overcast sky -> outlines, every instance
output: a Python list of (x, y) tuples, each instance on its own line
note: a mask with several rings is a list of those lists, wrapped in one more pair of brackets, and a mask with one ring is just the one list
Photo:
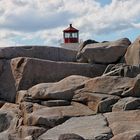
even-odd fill
[(6, 46), (25, 45), (45, 45), (58, 46), (62, 41), (63, 43), (62, 34), (63, 29), (67, 28), (70, 23), (75, 27), (80, 30), (80, 39), (84, 40), (89, 39), (93, 39), (98, 41), (111, 40), (115, 40), (124, 37), (128, 37), (132, 41), (138, 36), (140, 35), (140, 0), (0, 0), (0, 47)]

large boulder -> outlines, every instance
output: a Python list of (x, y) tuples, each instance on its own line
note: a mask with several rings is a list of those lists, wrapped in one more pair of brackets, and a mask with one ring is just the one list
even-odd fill
[(15, 81), (11, 70), (10, 63), (8, 60), (1, 59), (0, 62), (0, 99), (4, 101), (13, 102), (15, 101), (16, 93)]
[(124, 77), (116, 76), (103, 76), (94, 78), (86, 82), (85, 85), (84, 90), (94, 93), (107, 94), (111, 95), (115, 95), (123, 97), (127, 97), (129, 96), (136, 97), (140, 97), (140, 91), (139, 93), (140, 87), (140, 75), (139, 75), (135, 78)]
[(123, 57), (127, 49), (127, 48), (131, 43), (128, 38), (124, 38), (116, 41), (110, 42), (99, 43), (89, 44), (84, 47), (79, 53), (78, 51), (77, 59), (78, 57), (78, 61), (83, 62), (95, 63), (104, 64), (116, 63), (118, 61)]
[(87, 140), (106, 140), (110, 139), (112, 137), (112, 133), (110, 128), (107, 126), (107, 122), (105, 117), (103, 115), (99, 114), (100, 115), (89, 116), (79, 117), (75, 117), (68, 120), (64, 123), (49, 130), (45, 133), (39, 137), (39, 140), (58, 140), (61, 135), (63, 134), (72, 133), (80, 136)]
[(125, 57), (126, 64), (135, 66), (139, 66), (140, 64), (140, 52), (139, 54), (140, 48), (140, 37), (138, 37), (128, 48), (126, 52)]
[(36, 58), (48, 60), (57, 61), (68, 61), (66, 62), (70, 61), (71, 62), (76, 61), (76, 56), (77, 52), (73, 50), (68, 50), (63, 48), (55, 47), (39, 46), (22, 46), (18, 47), (10, 47), (0, 48), (0, 59), (10, 59), (18, 57), (25, 57)]
[(32, 99), (40, 99), (45, 100), (49, 99), (62, 100), (71, 100), (74, 94), (74, 91), (78, 89), (83, 87), (85, 82), (90, 79), (87, 77), (75, 75), (71, 75), (73, 76), (69, 76), (65, 78), (58, 82), (54, 83), (44, 83), (36, 85), (32, 87), (27, 91), (29, 96), (31, 96)]
[(140, 119), (139, 114), (140, 116), (140, 110), (133, 110), (131, 111), (123, 111), (117, 112), (105, 113), (104, 115), (106, 118), (108, 122), (109, 126), (112, 130), (113, 134), (116, 135), (127, 132), (132, 131), (136, 131), (138, 130), (139, 132), (140, 128)]
[(13, 75), (15, 79), (16, 85), (17, 90), (24, 90), (29, 88), (39, 83), (44, 83), (55, 82), (59, 81), (68, 76), (73, 75), (80, 75), (90, 77), (95, 77), (101, 75), (103, 75), (102, 74), (106, 67), (105, 65), (100, 65), (94, 64), (96, 65), (84, 64), (68, 62), (57, 62), (45, 60), (28, 58), (19, 57), (21, 58), (16, 58), (11, 60), (11, 64)]

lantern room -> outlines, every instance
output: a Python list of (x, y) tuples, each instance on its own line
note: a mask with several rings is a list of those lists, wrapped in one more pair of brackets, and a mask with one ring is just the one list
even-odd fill
[(70, 24), (68, 28), (64, 30), (63, 31), (64, 43), (79, 43), (79, 30), (75, 29), (77, 28), (72, 27), (72, 24)]

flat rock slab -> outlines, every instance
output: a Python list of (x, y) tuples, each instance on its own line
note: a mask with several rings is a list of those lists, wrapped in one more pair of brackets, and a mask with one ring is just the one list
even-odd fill
[(44, 83), (36, 85), (32, 87), (27, 91), (30, 97), (31, 95), (31, 98), (36, 99), (49, 100), (47, 99), (60, 100), (71, 100), (74, 94), (74, 92), (75, 90), (83, 87), (85, 82), (91, 78), (89, 78), (84, 76), (76, 75), (71, 75), (73, 76), (69, 76), (63, 79), (58, 82), (52, 83)]
[(27, 118), (24, 118), (24, 123), (25, 125), (34, 126), (42, 126), (46, 128), (47, 129), (49, 129), (53, 127), (62, 123), (71, 117), (84, 116), (92, 115), (96, 113), (95, 112), (91, 110), (86, 106), (79, 103), (73, 102), (72, 105), (68, 106), (51, 107), (47, 107), (40, 109), (37, 110), (30, 114), (25, 117)]
[(140, 121), (140, 116), (139, 118), (140, 114), (140, 110), (134, 110), (130, 111), (123, 111), (115, 112), (105, 113), (104, 115), (107, 119), (110, 124), (117, 122), (124, 121)]
[(112, 110), (112, 105), (116, 103), (120, 98), (120, 97), (112, 95), (106, 94), (101, 94), (89, 92), (84, 90), (85, 89), (82, 89), (75, 91), (75, 95), (74, 95), (72, 100), (78, 102), (85, 104), (91, 109), (94, 111), (98, 113), (111, 112)]
[(136, 131), (132, 131), (121, 133), (117, 135), (116, 135), (112, 138), (110, 139), (113, 140), (140, 140), (140, 130)]
[(111, 129), (107, 126), (107, 122), (104, 116), (100, 114), (99, 115), (91, 116), (79, 117), (75, 117), (68, 120), (66, 122), (61, 125), (55, 127), (49, 130), (45, 133), (39, 137), (39, 140), (59, 140), (59, 138), (62, 134), (71, 133), (76, 134), (82, 137), (87, 140), (91, 140), (98, 139), (96, 140), (102, 139), (107, 140), (111, 138), (112, 136)]
[(108, 126), (112, 129), (113, 134), (116, 135), (118, 134), (127, 132), (132, 131), (136, 131), (140, 130), (140, 121), (136, 121), (135, 120), (131, 121), (122, 121), (113, 123)]
[(76, 61), (76, 57), (77, 51), (65, 49), (63, 48), (56, 47), (40, 46), (21, 46), (17, 47), (10, 47), (0, 48), (0, 58), (3, 59), (10, 59), (18, 57), (25, 57), (36, 58), (48, 60), (57, 61), (65, 61), (69, 62), (69, 61), (71, 62)]
[(130, 111), (123, 111), (117, 112), (105, 113), (104, 116), (106, 117), (109, 124), (109, 126), (112, 130), (113, 134), (116, 135), (122, 133), (131, 131), (135, 131), (140, 130), (140, 110), (134, 110)]
[(136, 75), (138, 76), (135, 78), (124, 77), (116, 76), (105, 76), (97, 77), (93, 78), (85, 83), (85, 85), (84, 90), (85, 90), (89, 92), (104, 94), (115, 95), (123, 97), (129, 97), (127, 96), (136, 97), (140, 97), (139, 91), (140, 89), (140, 75)]
[(71, 75), (79, 75), (89, 77), (94, 77), (102, 75), (102, 74), (106, 67), (105, 65), (99, 65), (95, 64), (93, 65), (89, 64), (85, 64), (68, 62), (57, 62), (46, 60), (37, 59), (27, 58), (19, 57), (21, 58), (16, 58), (11, 60), (11, 64), (13, 75), (15, 79), (16, 85), (17, 90), (25, 90), (37, 84), (42, 83), (57, 82)]

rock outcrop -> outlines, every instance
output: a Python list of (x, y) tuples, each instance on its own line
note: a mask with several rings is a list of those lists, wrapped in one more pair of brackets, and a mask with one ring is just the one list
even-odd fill
[[(33, 47), (15, 47), (1, 48), (0, 51), (0, 129), (0, 140), (135, 140), (140, 140), (140, 77), (139, 56), (138, 52), (139, 48), (139, 38), (131, 45), (127, 37), (113, 42), (106, 41), (101, 43), (89, 40), (83, 43), (78, 53), (74, 51), (62, 49), (62, 48), (31, 46)], [(78, 58), (81, 63), (75, 61), (76, 59), (76, 53)]]
[(90, 77), (95, 77), (101, 75), (103, 75), (102, 74), (106, 67), (105, 65), (99, 65), (97, 64), (93, 65), (89, 64), (85, 64), (66, 62), (58, 62), (46, 60), (20, 57), (21, 58), (16, 58), (11, 60), (11, 64), (13, 75), (15, 79), (16, 85), (16, 89), (19, 90), (24, 90), (29, 88), (34, 85), (41, 83), (45, 83), (56, 82), (63, 79), (64, 78), (71, 75), (80, 75)]
[(126, 51), (128, 47), (131, 43), (128, 38), (124, 38), (113, 42), (97, 43), (91, 44), (86, 45), (80, 52), (78, 52), (77, 58), (79, 62), (86, 62), (93, 63), (106, 64), (115, 63), (121, 59), (125, 54)]

